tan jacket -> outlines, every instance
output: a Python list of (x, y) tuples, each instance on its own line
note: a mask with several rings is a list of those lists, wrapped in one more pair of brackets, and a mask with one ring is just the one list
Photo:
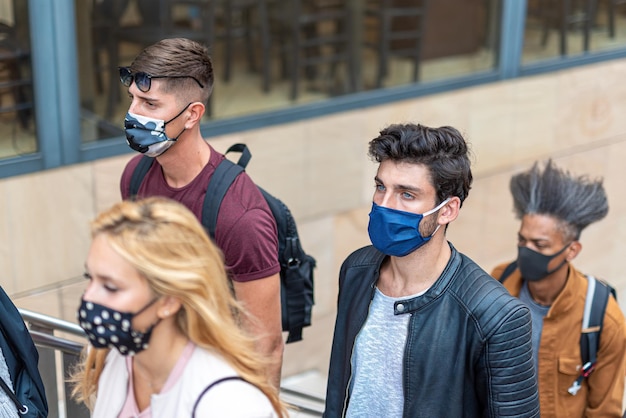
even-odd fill
[[(541, 418), (612, 417), (622, 417), (622, 400), (624, 392), (624, 378), (626, 371), (626, 322), (623, 314), (615, 299), (610, 296), (605, 315), (598, 352), (596, 368), (589, 377), (584, 380), (582, 387), (574, 397), (567, 391), (579, 374), (581, 366), (581, 358), (579, 342), (587, 287), (587, 280), (584, 275), (570, 266), (568, 279), (564, 288), (552, 305), (544, 320), (538, 359), (538, 377)], [(503, 283), (512, 295), (518, 296), (523, 282), (518, 268)], [(491, 275), (496, 278), (500, 278), (508, 262), (495, 268)]]

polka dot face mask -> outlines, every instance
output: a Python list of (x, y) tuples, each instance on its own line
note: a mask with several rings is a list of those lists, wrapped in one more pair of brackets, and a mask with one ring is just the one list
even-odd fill
[(88, 336), (90, 342), (94, 347), (99, 348), (114, 347), (123, 355), (134, 355), (142, 351), (148, 347), (149, 340), (153, 329), (161, 319), (159, 319), (144, 332), (140, 332), (132, 329), (132, 321), (133, 317), (139, 314), (151, 306), (159, 298), (156, 298), (136, 313), (120, 312), (115, 310), (98, 304), (81, 299), (81, 304), (77, 312), (79, 324)]

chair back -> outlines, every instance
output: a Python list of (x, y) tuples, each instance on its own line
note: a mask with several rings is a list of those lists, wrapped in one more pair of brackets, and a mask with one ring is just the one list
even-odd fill
[(19, 42), (14, 25), (10, 25), (4, 22), (0, 22), (0, 114), (15, 113), (20, 126), (25, 129), (29, 128), (31, 118), (34, 106), (32, 100), (32, 81), (24, 67), (30, 62), (30, 51)]
[(355, 91), (354, 63), (351, 52), (351, 37), (353, 33), (353, 18), (347, 3), (342, 0), (291, 0), (279, 3), (270, 14), (271, 27), (275, 29), (274, 35), (278, 45), (282, 44), (281, 57), (283, 75), (288, 74), (291, 82), (291, 99), (296, 100), (299, 94), (300, 84), (303, 80), (318, 86), (313, 88), (330, 88), (331, 92), (343, 83), (343, 90)]

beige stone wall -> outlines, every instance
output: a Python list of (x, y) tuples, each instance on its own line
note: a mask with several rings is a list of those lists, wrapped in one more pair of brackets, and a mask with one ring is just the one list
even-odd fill
[[(607, 218), (582, 233), (583, 251), (575, 263), (582, 269), (607, 279), (626, 295), (626, 274), (622, 273), (621, 256), (626, 253), (626, 201), (622, 184), (626, 169), (626, 85), (626, 59), (549, 74), (488, 85), (211, 139), (211, 143), (222, 152), (233, 142), (246, 142), (254, 155), (248, 170), (256, 182), (286, 202), (296, 217), (305, 249), (317, 258), (315, 325), (305, 330), (305, 341), (287, 346), (285, 359), (284, 376), (312, 368), (326, 372), (332, 335), (337, 273), (341, 262), (349, 252), (369, 242), (366, 229), (376, 166), (366, 157), (367, 143), (381, 128), (392, 122), (419, 122), (430, 126), (453, 125), (465, 134), (473, 149), (475, 182), (458, 220), (447, 230), (450, 241), (489, 271), (495, 264), (515, 257), (517, 222), (513, 217), (508, 181), (512, 173), (529, 167), (534, 160), (552, 157), (560, 165), (578, 173), (604, 177), (611, 209)], [(19, 306), (72, 320), (82, 287), (80, 278), (89, 241), (88, 222), (97, 212), (118, 200), (118, 179), (128, 155), (0, 181), (0, 282)], [(625, 307), (626, 296), (619, 299)]]

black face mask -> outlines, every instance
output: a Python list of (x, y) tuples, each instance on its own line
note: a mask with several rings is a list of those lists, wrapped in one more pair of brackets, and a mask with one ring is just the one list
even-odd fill
[(132, 356), (142, 351), (147, 348), (153, 329), (160, 322), (160, 318), (144, 332), (137, 331), (132, 328), (132, 322), (133, 318), (154, 304), (159, 298), (155, 298), (145, 306), (135, 313), (121, 312), (92, 302), (88, 302), (81, 298), (81, 304), (77, 312), (79, 323), (89, 338), (92, 345), (97, 348), (115, 348), (124, 356), (128, 355)]
[(552, 270), (548, 270), (548, 264), (567, 249), (571, 243), (569, 243), (556, 253), (549, 256), (541, 254), (526, 247), (518, 246), (518, 256), (517, 263), (522, 275), (522, 278), (529, 281), (538, 281), (560, 269), (568, 260), (565, 260)]

